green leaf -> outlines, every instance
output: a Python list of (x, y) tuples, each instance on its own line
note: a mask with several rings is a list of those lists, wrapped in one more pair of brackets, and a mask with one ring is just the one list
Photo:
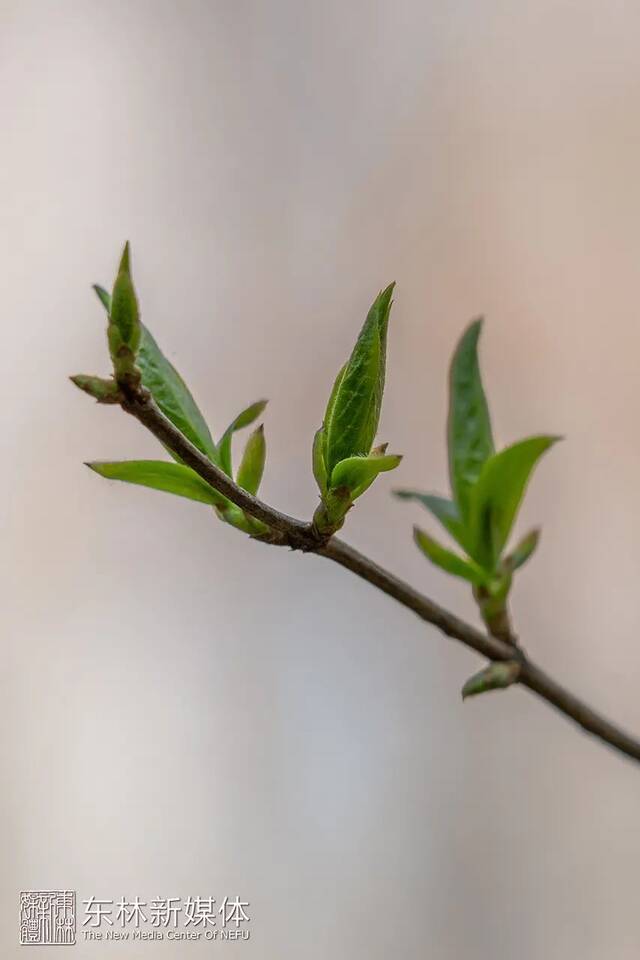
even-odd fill
[(349, 363), (342, 378), (333, 407), (331, 419), (326, 423), (326, 462), (329, 475), (338, 462), (351, 456), (366, 455), (370, 452), (376, 431), (374, 394), (380, 367), (380, 343), (378, 329), (370, 326), (367, 332), (367, 339), (362, 338), (357, 342), (361, 353)]
[(328, 403), (326, 409), (323, 423), (326, 425), (331, 422), (333, 416), (333, 412), (342, 381), (348, 366), (348, 361), (340, 369), (334, 381)]
[[(361, 484), (353, 490), (353, 500), (359, 498), (369, 487), (374, 481), (377, 475), (377, 473), (368, 478)], [(381, 458), (385, 456), (389, 444), (386, 442), (372, 449), (369, 455), (370, 458)], [(397, 458), (397, 462), (394, 466), (398, 466), (402, 459), (402, 455), (390, 455)], [(390, 469), (395, 469), (395, 467), (391, 467)]]
[(185, 465), (161, 461), (123, 461), (119, 462), (93, 462), (86, 465), (103, 477), (139, 485), (166, 492), (211, 505), (219, 505), (225, 503), (225, 498), (212, 488), (191, 469)]
[(467, 680), (462, 689), (462, 699), (496, 689), (505, 689), (517, 681), (521, 668), (517, 661), (508, 661), (496, 661)]
[[(374, 481), (379, 473), (395, 469), (403, 459), (400, 455), (386, 455), (388, 443), (384, 443), (371, 451), (368, 457), (350, 457), (337, 464), (328, 483), (321, 487), (321, 502), (315, 512), (312, 523), (316, 530), (323, 535), (332, 535), (342, 526), (345, 517), (355, 500), (361, 496)], [(321, 437), (315, 440), (315, 451), (321, 450)], [(323, 461), (315, 470), (317, 477), (324, 466)]]
[(556, 436), (535, 436), (509, 446), (486, 461), (476, 485), (472, 491), (470, 525), (474, 559), (487, 569), (493, 570), (507, 541), (518, 512), (529, 478), (540, 457), (560, 438)]
[(451, 574), (462, 578), (476, 585), (482, 584), (485, 578), (484, 571), (472, 560), (463, 558), (444, 547), (419, 528), (414, 526), (414, 539), (418, 547), (432, 563)]
[[(117, 330), (119, 338), (135, 355), (140, 339), (140, 330), (139, 309), (136, 295), (131, 275), (129, 245), (127, 241), (123, 251), (111, 298), (110, 313), (110, 326), (114, 326)], [(114, 363), (118, 358), (114, 356)]]
[(266, 456), (266, 445), (263, 425), (260, 425), (248, 438), (238, 471), (236, 481), (238, 485), (253, 495), (257, 494), (263, 474)]
[(218, 447), (218, 454), (221, 468), (226, 472), (228, 476), (232, 477), (231, 443), (234, 432), (252, 424), (260, 415), (266, 407), (268, 400), (262, 400), (254, 403), (242, 411), (231, 423), (226, 430), (219, 442)]
[(349, 360), (337, 378), (328, 404), (324, 422), (325, 436), (325, 463), (329, 475), (339, 462), (353, 456), (366, 456), (370, 452), (378, 426), (384, 388), (387, 330), (394, 284), (390, 284), (376, 299), (369, 312)]
[(315, 432), (312, 451), (312, 462), (313, 474), (321, 493), (324, 494), (327, 489), (327, 475), (324, 454), (325, 439), (324, 436), (324, 428), (322, 427)]
[(111, 295), (103, 288), (100, 285), (94, 284), (93, 289), (108, 315), (111, 310)]
[(538, 544), (541, 532), (539, 528), (535, 528), (522, 538), (508, 556), (503, 559), (502, 566), (507, 572), (512, 572), (524, 565), (532, 555), (536, 549)]
[(470, 490), (478, 479), (483, 465), (494, 450), (489, 413), (480, 375), (477, 347), (483, 321), (479, 318), (469, 326), (463, 335), (455, 351), (450, 368), (449, 389), (448, 442), (450, 479), (452, 490), (463, 520), (468, 519)]
[(438, 520), (450, 535), (464, 550), (468, 552), (468, 535), (460, 516), (457, 504), (449, 499), (440, 496), (408, 490), (395, 490), (394, 495), (403, 500), (412, 500), (418, 502), (429, 510)]
[(137, 359), (137, 363), (142, 375), (142, 383), (151, 393), (156, 403), (164, 414), (180, 431), (188, 439), (213, 462), (218, 462), (218, 455), (207, 424), (187, 386), (178, 372), (164, 355), (148, 329), (142, 325), (141, 340)]
[(327, 453), (327, 447), (328, 425), (332, 420), (335, 403), (340, 387), (343, 378), (349, 363), (345, 363), (341, 368), (336, 376), (325, 412), (322, 428), (322, 433), (321, 437), (322, 443), (322, 450), (326, 473)]
[[(156, 403), (167, 418), (203, 453), (214, 462), (218, 463), (218, 454), (206, 422), (193, 397), (179, 373), (162, 352), (149, 330), (141, 322), (140, 327), (140, 341), (136, 360), (142, 375), (142, 383), (151, 393)], [(108, 314), (111, 307), (111, 297), (103, 287), (97, 284), (92, 287)]]
[(338, 463), (331, 474), (330, 483), (331, 488), (337, 488), (344, 487), (354, 492), (363, 487), (367, 488), (379, 473), (395, 469), (401, 461), (402, 457), (398, 455), (371, 455), (367, 457), (354, 457), (348, 458)]

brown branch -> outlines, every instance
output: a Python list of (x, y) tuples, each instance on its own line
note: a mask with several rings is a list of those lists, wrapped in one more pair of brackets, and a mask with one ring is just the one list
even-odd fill
[[(335, 536), (326, 541), (319, 537), (310, 524), (281, 513), (240, 488), (224, 472), (205, 457), (161, 412), (146, 392), (133, 390), (122, 402), (122, 408), (135, 417), (158, 439), (175, 453), (206, 482), (251, 516), (267, 524), (274, 533), (271, 542), (323, 556), (346, 568), (414, 612), (418, 617), (492, 661), (514, 660), (514, 646), (469, 625)], [(603, 717), (547, 675), (517, 646), (515, 655), (522, 666), (518, 681), (588, 732), (632, 759), (640, 762), (640, 742)]]

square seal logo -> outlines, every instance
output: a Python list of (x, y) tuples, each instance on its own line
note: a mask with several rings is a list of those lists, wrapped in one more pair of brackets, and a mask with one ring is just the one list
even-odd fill
[(20, 895), (20, 945), (72, 945), (76, 943), (76, 895), (74, 891), (23, 891)]

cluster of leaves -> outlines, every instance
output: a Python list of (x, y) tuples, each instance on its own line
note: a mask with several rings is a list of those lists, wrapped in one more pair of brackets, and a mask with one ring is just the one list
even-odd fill
[(450, 368), (448, 434), (449, 471), (452, 493), (451, 498), (408, 490), (395, 491), (397, 496), (419, 502), (432, 513), (463, 552), (459, 553), (447, 548), (419, 527), (414, 528), (415, 542), (428, 559), (447, 572), (471, 582), (485, 619), (490, 627), (503, 610), (511, 586), (513, 573), (531, 557), (538, 543), (539, 529), (531, 530), (510, 552), (504, 553), (530, 477), (539, 459), (559, 438), (551, 435), (533, 436), (495, 452), (489, 411), (479, 369), (478, 344), (482, 322), (476, 319), (465, 331), (455, 351)]
[(385, 379), (387, 334), (394, 283), (378, 295), (371, 308), (349, 359), (337, 375), (327, 406), (322, 426), (315, 435), (313, 447), (313, 472), (321, 494), (321, 502), (314, 516), (314, 526), (323, 535), (330, 535), (342, 526), (346, 513), (357, 499), (368, 489), (379, 473), (395, 469), (401, 461), (401, 456), (386, 453), (387, 443), (373, 447), (379, 423)]
[[(530, 558), (538, 542), (539, 530), (532, 530), (509, 552), (507, 546), (531, 472), (543, 454), (559, 437), (547, 435), (531, 436), (496, 453), (488, 408), (479, 368), (478, 345), (482, 322), (476, 319), (464, 333), (454, 353), (450, 369), (448, 439), (451, 498), (408, 490), (395, 491), (400, 498), (418, 501), (434, 515), (462, 552), (447, 548), (419, 527), (413, 528), (416, 543), (429, 560), (447, 572), (470, 582), (489, 630), (498, 636), (507, 622), (506, 603), (514, 572)], [(382, 472), (396, 469), (402, 457), (386, 453), (387, 444), (375, 446), (384, 390), (388, 327), (394, 286), (390, 285), (378, 295), (369, 311), (349, 359), (337, 375), (322, 422), (313, 442), (313, 472), (320, 491), (320, 503), (313, 516), (313, 529), (320, 538), (328, 538), (342, 526), (348, 510)], [(94, 289), (108, 315), (107, 336), (114, 374), (110, 379), (81, 375), (71, 379), (82, 389), (103, 403), (121, 403), (130, 389), (146, 388), (162, 412), (199, 451), (232, 479), (232, 435), (257, 421), (267, 402), (259, 401), (242, 410), (215, 443), (208, 426), (189, 389), (141, 321), (131, 274), (129, 248), (126, 244), (111, 295), (98, 285)], [(90, 463), (90, 467), (102, 476), (165, 491), (213, 506), (220, 518), (252, 536), (267, 536), (268, 528), (227, 499), (169, 450), (174, 462), (155, 460)], [(238, 486), (256, 496), (263, 474), (267, 449), (262, 424), (248, 438), (234, 479)], [(465, 685), (465, 695), (511, 684), (519, 675), (516, 660), (492, 665)]]
[[(244, 409), (229, 425), (216, 444), (206, 421), (183, 379), (161, 350), (150, 332), (140, 320), (136, 296), (131, 277), (129, 249), (126, 245), (111, 295), (97, 284), (94, 289), (108, 316), (107, 336), (114, 369), (114, 378), (107, 380), (82, 375), (72, 378), (79, 387), (102, 402), (118, 402), (120, 385), (125, 381), (138, 380), (150, 393), (161, 411), (195, 447), (232, 478), (232, 440), (234, 433), (254, 423), (265, 408), (267, 401), (261, 400)], [(256, 536), (266, 532), (265, 525), (251, 517), (204, 481), (168, 449), (175, 462), (160, 460), (144, 460), (89, 463), (90, 468), (102, 476), (148, 487), (191, 499), (213, 506), (221, 519), (247, 533)], [(248, 437), (235, 477), (236, 483), (254, 496), (258, 491), (266, 460), (266, 446), (263, 426), (259, 425)]]

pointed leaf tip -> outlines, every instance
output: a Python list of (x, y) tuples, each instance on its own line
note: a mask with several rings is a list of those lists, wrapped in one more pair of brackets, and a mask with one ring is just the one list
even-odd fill
[(534, 528), (520, 540), (508, 556), (506, 556), (502, 562), (502, 566), (506, 571), (510, 573), (522, 567), (530, 558), (537, 548), (541, 534), (541, 528)]
[(388, 442), (384, 442), (371, 450), (370, 456), (375, 457), (380, 457), (385, 455), (388, 447)]
[(520, 663), (514, 660), (498, 661), (492, 663), (486, 668), (470, 677), (464, 685), (461, 692), (463, 701), (468, 698), (494, 689), (504, 689), (512, 685), (518, 680), (521, 669)]
[(250, 435), (246, 443), (242, 458), (238, 470), (236, 480), (238, 485), (254, 496), (257, 494), (263, 475), (266, 457), (266, 442), (264, 432), (264, 425), (260, 424)]
[(457, 345), (451, 362), (449, 376), (449, 406), (447, 432), (448, 437), (449, 470), (452, 491), (462, 518), (465, 522), (468, 518), (471, 491), (477, 481), (484, 464), (493, 453), (494, 447), (488, 406), (482, 382), (478, 356), (478, 342), (482, 325), (482, 318), (477, 318), (466, 328)]
[(119, 266), (119, 272), (130, 273), (130, 246), (129, 241), (126, 241), (123, 250)]
[(78, 374), (80, 375), (74, 375), (69, 378), (74, 385), (100, 403), (118, 403), (121, 399), (119, 388), (114, 380), (90, 375)]
[(97, 284), (94, 284), (92, 288), (103, 306), (108, 314), (110, 313), (111, 309), (111, 296), (104, 288)]
[(392, 281), (387, 287), (383, 289), (379, 295), (378, 300), (379, 305), (384, 309), (389, 309), (392, 302), (392, 298), (396, 285), (396, 281)]
[(136, 294), (130, 271), (128, 242), (124, 249), (113, 288), (111, 297), (108, 332), (108, 340), (117, 380), (121, 380), (138, 372), (135, 363), (141, 335), (140, 326), (140, 313)]
[(228, 476), (232, 477), (231, 445), (233, 434), (238, 431), (252, 424), (260, 415), (264, 410), (268, 402), (265, 398), (255, 402), (246, 408), (238, 414), (227, 428), (220, 440), (217, 447), (221, 467)]

